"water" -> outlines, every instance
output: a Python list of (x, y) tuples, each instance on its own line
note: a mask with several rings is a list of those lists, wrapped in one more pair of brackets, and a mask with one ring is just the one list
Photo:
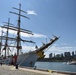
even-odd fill
[(76, 65), (68, 65), (67, 63), (61, 62), (36, 62), (35, 66), (39, 69), (43, 69), (47, 70), (47, 69), (51, 70), (64, 71), (72, 72), (76, 72)]

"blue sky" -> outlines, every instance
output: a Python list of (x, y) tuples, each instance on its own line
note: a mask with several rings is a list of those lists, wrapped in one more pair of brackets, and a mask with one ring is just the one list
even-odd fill
[(32, 38), (36, 43), (39, 47), (40, 46), (43, 44), (40, 42), (44, 42), (46, 43), (46, 37), (48, 37), (47, 39), (52, 38), (52, 35), (61, 36), (59, 40), (52, 45), (49, 50), (45, 52), (46, 56), (48, 56), (48, 54), (52, 52), (53, 53), (62, 53), (66, 51), (71, 51), (69, 52), (76, 51), (76, 0), (0, 0), (0, 24), (1, 26), (3, 21), (7, 22), (9, 17), (11, 20), (11, 24), (12, 22), (15, 26), (17, 23), (17, 21), (18, 17), (14, 15), (9, 13), (9, 11), (13, 11), (18, 12), (15, 10), (11, 8), (14, 7), (19, 7), (19, 3), (23, 4), (22, 5), (22, 9), (28, 12), (29, 13), (24, 15), (26, 15), (31, 19), (29, 20), (22, 18), (22, 24), (21, 22), (22, 26), (20, 27), (31, 30), (32, 32), (36, 33), (36, 36), (33, 38)]

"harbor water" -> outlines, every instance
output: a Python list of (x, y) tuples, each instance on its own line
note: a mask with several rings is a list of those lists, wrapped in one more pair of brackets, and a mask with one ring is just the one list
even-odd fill
[(51, 70), (64, 71), (72, 72), (76, 72), (76, 65), (70, 65), (65, 62), (36, 62), (35, 67), (36, 65), (36, 68), (40, 69)]

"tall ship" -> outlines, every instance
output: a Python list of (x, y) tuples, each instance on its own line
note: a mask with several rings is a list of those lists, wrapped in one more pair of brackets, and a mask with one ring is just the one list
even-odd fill
[[(19, 13), (9, 11), (11, 12), (9, 13), (12, 13), (18, 16), (18, 23), (17, 27), (12, 25), (11, 23), (10, 25), (10, 19), (8, 19), (8, 22), (4, 22), (7, 24), (0, 27), (3, 28), (7, 29), (6, 30), (6, 35), (3, 35), (3, 31), (0, 37), (0, 41), (1, 39), (0, 44), (0, 63), (9, 64), (10, 65), (14, 65), (18, 64), (20, 66), (34, 67), (35, 63), (36, 62), (38, 58), (44, 58), (45, 57), (44, 52), (46, 49), (56, 41), (60, 38), (56, 36), (54, 36), (52, 40), (51, 38), (50, 41), (48, 43), (44, 44), (40, 47), (38, 49), (37, 45), (34, 51), (32, 51), (25, 53), (20, 53), (21, 49), (22, 51), (21, 41), (24, 42), (35, 43), (35, 42), (27, 40), (22, 39), (20, 33), (23, 32), (21, 33), (26, 33), (31, 35), (35, 35), (29, 30), (23, 29), (21, 27), (21, 17), (23, 17), (29, 19), (28, 17), (21, 14), (21, 12), (28, 13), (24, 11), (21, 9), (21, 4), (19, 4), (19, 8), (15, 8), (15, 7), (12, 8), (19, 11)], [(10, 36), (9, 38), (9, 34), (10, 30), (16, 31), (17, 33), (15, 38), (14, 38)], [(16, 53), (14, 55), (10, 54), (9, 55), (9, 51), (12, 47), (16, 49)], [(10, 45), (9, 46), (8, 41), (16, 41), (16, 45), (12, 44), (14, 45)], [(4, 55), (1, 55), (2, 51), (3, 49), (4, 51)], [(3, 45), (2, 40), (6, 40), (3, 42), (5, 42)], [(8, 52), (8, 56), (7, 54)]]

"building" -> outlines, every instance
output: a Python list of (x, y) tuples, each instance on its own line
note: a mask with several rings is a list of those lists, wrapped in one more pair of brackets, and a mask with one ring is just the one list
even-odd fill
[(72, 55), (73, 57), (75, 55), (73, 50)]
[(64, 57), (70, 57), (71, 56), (70, 52), (64, 52)]
[(49, 58), (52, 58), (52, 55), (54, 54), (50, 53), (49, 56)]

